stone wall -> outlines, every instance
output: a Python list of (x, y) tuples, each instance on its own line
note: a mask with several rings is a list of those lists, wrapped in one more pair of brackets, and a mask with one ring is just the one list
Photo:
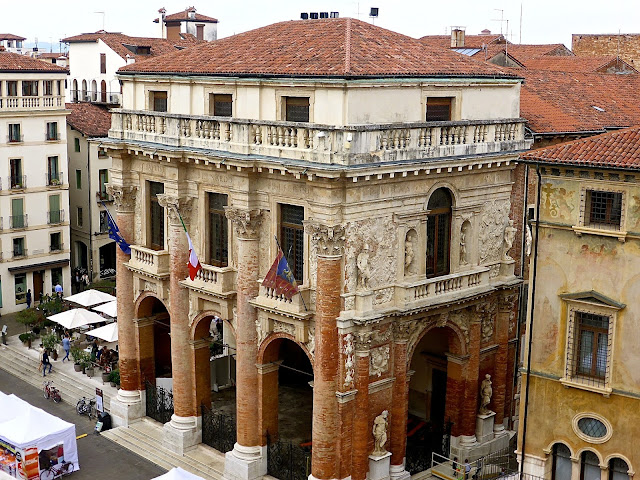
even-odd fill
[(580, 56), (609, 55), (619, 55), (625, 61), (629, 63), (637, 69), (640, 65), (640, 34), (595, 34), (591, 35), (583, 34), (572, 34), (572, 49), (575, 55)]

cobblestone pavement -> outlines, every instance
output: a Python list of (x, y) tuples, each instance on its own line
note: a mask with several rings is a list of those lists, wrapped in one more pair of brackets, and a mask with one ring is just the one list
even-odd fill
[(90, 421), (86, 416), (78, 416), (72, 406), (64, 403), (57, 404), (43, 398), (42, 391), (5, 372), (0, 369), (0, 390), (8, 395), (12, 393), (31, 404), (75, 425), (76, 425), (76, 436), (87, 435), (77, 440), (80, 470), (67, 477), (73, 480), (111, 480), (115, 478), (119, 480), (148, 480), (163, 474), (165, 470), (122, 447), (94, 433), (95, 421)]

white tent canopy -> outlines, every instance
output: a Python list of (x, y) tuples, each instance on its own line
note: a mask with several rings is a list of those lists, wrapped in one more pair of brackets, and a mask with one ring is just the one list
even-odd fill
[(118, 331), (117, 324), (118, 323), (114, 322), (109, 324), (102, 327), (85, 332), (87, 335), (99, 338), (108, 342), (114, 342), (118, 340)]
[(92, 308), (95, 311), (103, 313), (113, 318), (117, 318), (117, 300), (116, 302), (115, 300)]
[(95, 312), (83, 309), (74, 309), (63, 312), (47, 317), (48, 319), (57, 323), (69, 329), (71, 329), (90, 324), (93, 324), (105, 321), (105, 319)]
[(79, 469), (75, 425), (67, 422), (27, 403), (14, 395), (0, 394), (0, 412), (11, 412), (11, 419), (0, 419), (0, 440), (21, 449), (32, 447), (37, 447), (38, 451), (51, 449), (62, 443), (64, 451), (64, 460), (74, 464), (74, 471)]
[(166, 473), (151, 480), (205, 480), (201, 477), (184, 470), (179, 467), (175, 467)]
[(116, 297), (98, 290), (90, 289), (77, 294), (66, 297), (65, 296), (65, 300), (87, 307), (89, 307), (100, 304), (116, 300)]

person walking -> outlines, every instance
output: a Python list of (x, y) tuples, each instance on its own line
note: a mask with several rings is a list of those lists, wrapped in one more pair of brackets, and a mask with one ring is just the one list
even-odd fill
[(59, 282), (55, 285), (55, 287), (54, 288), (56, 296), (61, 299), (63, 295), (63, 289)]
[(39, 346), (39, 351), (38, 349), (39, 355), (39, 361), (40, 361), (38, 369), (39, 373), (42, 369), (43, 363), (43, 358), (44, 348), (42, 342)]
[(88, 273), (85, 272), (82, 277), (83, 288), (88, 288), (90, 284), (90, 281)]
[(52, 365), (49, 359), (49, 357), (47, 349), (45, 349), (42, 356), (43, 373), (43, 377), (46, 376), (47, 365), (49, 368), (49, 373), (51, 373), (52, 367)]
[(32, 300), (32, 296), (31, 291), (29, 288), (26, 294), (26, 298), (27, 308), (31, 308)]
[(71, 360), (69, 359), (70, 347), (70, 339), (68, 333), (64, 333), (66, 334), (62, 340), (62, 345), (65, 352), (66, 353), (62, 361), (63, 362), (66, 360)]
[(471, 466), (468, 459), (465, 459), (464, 464), (464, 479), (467, 480), (469, 479), (469, 475), (471, 471)]

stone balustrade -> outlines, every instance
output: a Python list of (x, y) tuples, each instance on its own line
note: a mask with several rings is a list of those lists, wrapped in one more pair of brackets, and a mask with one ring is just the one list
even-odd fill
[(289, 300), (283, 295), (278, 295), (273, 288), (266, 287), (261, 284), (259, 290), (259, 294), (252, 303), (256, 307), (265, 310), (290, 316), (301, 317), (311, 317), (315, 310), (315, 306), (311, 300), (311, 290), (307, 287), (300, 287), (300, 293), (295, 295)]
[(143, 141), (174, 147), (199, 148), (247, 155), (252, 154), (280, 158), (290, 158), (328, 164), (354, 165), (426, 158), (436, 158), (523, 150), (528, 148), (530, 142), (524, 139), (524, 119), (474, 120), (443, 122), (425, 122), (336, 126), (279, 121), (265, 121), (206, 116), (180, 115), (161, 112), (119, 110), (112, 110), (112, 127), (109, 133), (110, 138), (128, 141)]
[(65, 100), (64, 96), (5, 96), (0, 98), (0, 111), (10, 111), (33, 110), (54, 110), (63, 109), (65, 106)]
[(168, 276), (170, 272), (170, 256), (168, 250), (155, 250), (138, 245), (131, 245), (131, 257), (127, 265), (132, 269), (140, 271), (158, 277)]
[(198, 271), (196, 276), (193, 281), (188, 278), (183, 282), (188, 288), (218, 295), (230, 295), (235, 294), (235, 289), (236, 271), (231, 267), (218, 267), (205, 264), (202, 264), (202, 269)]

